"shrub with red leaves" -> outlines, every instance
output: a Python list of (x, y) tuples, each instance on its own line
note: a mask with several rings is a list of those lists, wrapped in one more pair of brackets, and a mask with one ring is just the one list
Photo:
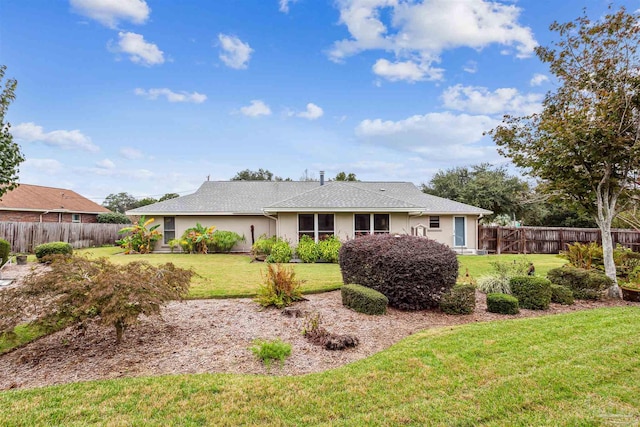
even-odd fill
[(418, 310), (437, 307), (442, 295), (455, 285), (458, 274), (458, 262), (455, 252), (445, 245), (425, 238), (405, 235), (372, 235), (357, 238), (344, 243), (340, 251), (339, 261), (344, 283), (353, 283), (372, 288), (385, 295), (389, 300), (390, 306), (405, 310)]

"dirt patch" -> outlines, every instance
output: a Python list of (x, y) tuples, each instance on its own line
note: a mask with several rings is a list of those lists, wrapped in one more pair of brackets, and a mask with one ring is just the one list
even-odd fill
[(35, 387), (81, 381), (123, 377), (210, 372), (267, 374), (267, 370), (251, 351), (250, 347), (255, 339), (280, 339), (292, 345), (292, 353), (281, 368), (276, 364), (270, 370), (270, 375), (295, 375), (323, 371), (361, 359), (383, 350), (405, 337), (423, 329), (475, 322), (546, 315), (610, 306), (640, 305), (616, 300), (592, 302), (579, 301), (573, 306), (552, 305), (547, 311), (522, 310), (520, 314), (511, 316), (493, 314), (486, 311), (486, 298), (478, 291), (476, 295), (477, 306), (475, 314), (461, 316), (447, 315), (437, 311), (404, 312), (392, 309), (384, 316), (371, 316), (355, 312), (342, 306), (339, 290), (326, 293), (305, 296), (308, 300), (293, 305), (304, 314), (320, 313), (322, 326), (332, 333), (353, 335), (360, 341), (357, 347), (339, 351), (331, 351), (314, 344), (301, 335), (305, 317), (286, 316), (276, 309), (263, 310), (251, 299), (199, 300), (169, 303), (162, 311), (162, 319), (142, 318), (140, 323), (127, 331), (121, 344), (115, 346), (115, 330), (91, 324), (85, 329), (71, 327), (43, 338), (0, 357), (0, 389)]

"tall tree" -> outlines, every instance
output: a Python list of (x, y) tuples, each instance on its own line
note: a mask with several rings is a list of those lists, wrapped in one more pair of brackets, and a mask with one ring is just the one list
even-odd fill
[(133, 196), (125, 192), (120, 193), (116, 194), (113, 193), (108, 195), (103, 202), (102, 205), (110, 210), (114, 212), (125, 213), (126, 210), (133, 209), (138, 207), (138, 203), (137, 199)]
[(175, 193), (167, 193), (161, 197), (158, 201), (159, 202), (176, 198), (180, 197), (179, 194)]
[(620, 297), (613, 255), (611, 224), (616, 215), (632, 194), (634, 178), (640, 168), (640, 61), (638, 49), (640, 42), (640, 30), (637, 13), (629, 13), (623, 7), (615, 13), (611, 11), (602, 19), (592, 22), (585, 13), (572, 22), (562, 24), (555, 22), (549, 28), (559, 34), (559, 40), (550, 47), (537, 47), (536, 54), (543, 62), (548, 63), (559, 84), (557, 91), (546, 95), (541, 113), (523, 117), (505, 117), (502, 124), (490, 132), (502, 155), (511, 158), (516, 165), (526, 168), (534, 176), (541, 178), (549, 190), (575, 202), (592, 214), (602, 233), (605, 273), (615, 282), (609, 290), (610, 297)]
[[(146, 197), (139, 200), (135, 203), (135, 208), (140, 207), (150, 205), (158, 202), (159, 201), (152, 197)], [(132, 207), (128, 208), (131, 209), (131, 208)]]
[(242, 180), (249, 181), (269, 181), (273, 180), (273, 173), (268, 170), (260, 168), (258, 171), (253, 171), (249, 169), (246, 169), (237, 173), (234, 177), (231, 178), (232, 181), (238, 181)]
[(355, 174), (353, 173), (348, 173), (348, 174), (343, 171), (338, 173), (334, 179), (336, 181), (358, 181)]
[(493, 211), (493, 215), (487, 216), (485, 220), (490, 221), (497, 216), (520, 217), (523, 211), (521, 201), (529, 191), (528, 184), (517, 177), (509, 175), (504, 166), (494, 167), (490, 164), (485, 163), (468, 167), (459, 167), (437, 172), (427, 185), (423, 184), (422, 189), (426, 193), (472, 205)]
[(14, 79), (9, 79), (3, 84), (6, 66), (2, 65), (0, 68), (0, 198), (7, 192), (17, 187), (19, 166), (24, 160), (18, 144), (13, 141), (13, 137), (10, 131), (10, 123), (4, 121), (9, 105), (15, 98), (15, 90), (18, 82)]

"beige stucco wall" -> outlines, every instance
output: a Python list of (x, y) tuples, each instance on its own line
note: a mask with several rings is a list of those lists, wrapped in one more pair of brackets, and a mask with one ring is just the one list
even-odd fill
[[(410, 217), (410, 227), (416, 227), (422, 225), (427, 226), (426, 231), (427, 237), (452, 247), (454, 242), (454, 215), (439, 215), (440, 219), (440, 229), (429, 229), (429, 215), (424, 216), (416, 216)], [(477, 216), (471, 215), (455, 215), (465, 217), (466, 235), (466, 250), (475, 250), (477, 245)]]
[[(199, 223), (204, 227), (215, 226), (217, 230), (232, 231), (245, 236), (245, 241), (237, 243), (232, 250), (234, 252), (250, 252), (252, 243), (251, 238), (251, 225), (254, 225), (254, 234), (256, 241), (263, 234), (271, 236), (276, 234), (276, 224), (274, 220), (264, 216), (241, 216), (176, 216), (175, 225), (176, 228), (175, 233), (176, 238), (181, 237), (185, 230)], [(156, 243), (155, 251), (164, 251), (169, 250), (169, 246), (163, 243), (164, 239)], [(155, 217), (156, 223), (160, 224), (158, 230), (163, 233), (164, 221), (164, 217)]]

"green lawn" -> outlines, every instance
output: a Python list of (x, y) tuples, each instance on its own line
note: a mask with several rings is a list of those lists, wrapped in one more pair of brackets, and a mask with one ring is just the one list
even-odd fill
[(323, 373), (293, 377), (278, 377), (220, 374), (183, 375), (88, 382), (36, 389), (0, 392), (0, 425), (109, 425), (196, 426), (273, 425), (277, 426), (446, 425), (468, 426), (593, 425), (639, 425), (640, 414), (640, 307), (602, 309), (530, 319), (500, 321), (428, 330), (410, 336), (396, 345), (367, 359)]
[[(199, 275), (193, 280), (190, 292), (190, 298), (211, 298), (250, 297), (255, 295), (261, 282), (261, 275), (265, 268), (265, 263), (252, 262), (250, 257), (245, 255), (217, 254), (202, 255), (184, 254), (122, 255), (120, 247), (103, 247), (76, 251), (80, 253), (89, 253), (95, 256), (106, 256), (116, 263), (124, 263), (134, 260), (145, 260), (154, 264), (171, 262), (180, 267), (193, 269)], [(561, 266), (566, 261), (554, 255), (494, 255), (478, 256), (467, 255), (458, 257), (460, 264), (460, 277), (464, 276), (467, 269), (474, 279), (491, 272), (491, 262), (499, 260), (510, 262), (523, 259), (534, 263), (537, 275), (545, 275), (549, 269)], [(298, 278), (304, 280), (303, 289), (304, 293), (320, 292), (337, 289), (343, 284), (338, 264), (291, 264), (295, 270)]]

